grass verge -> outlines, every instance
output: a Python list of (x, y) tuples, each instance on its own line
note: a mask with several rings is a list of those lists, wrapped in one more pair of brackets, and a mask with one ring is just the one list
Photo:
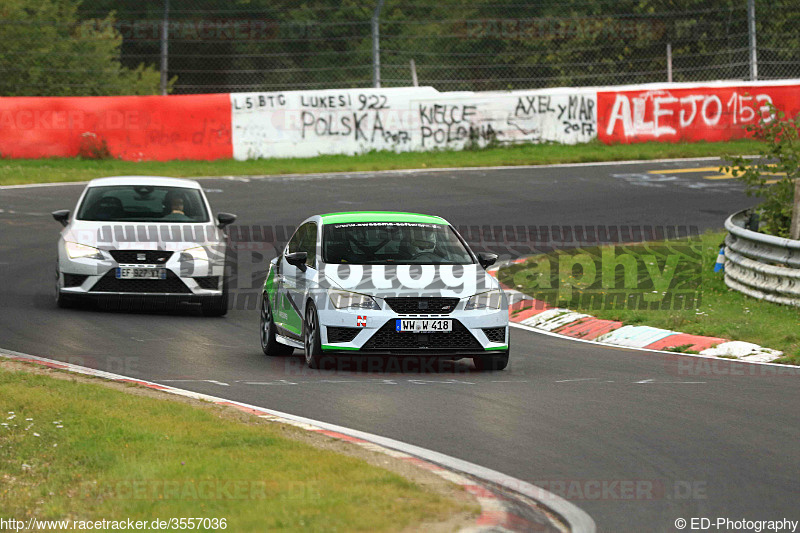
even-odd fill
[(627, 325), (645, 325), (688, 333), (750, 342), (783, 351), (785, 356), (777, 362), (800, 364), (800, 309), (775, 304), (751, 298), (726, 288), (722, 272), (714, 273), (713, 269), (725, 232), (710, 232), (692, 239), (625, 245), (612, 245), (555, 251), (535, 256), (523, 263), (500, 270), (498, 277), (504, 284), (553, 305), (587, 313), (602, 319), (618, 320)]
[(0, 365), (0, 396), (3, 400), (0, 433), (0, 515), (26, 521), (28, 517), (83, 520), (147, 520), (187, 517), (226, 518), (228, 531), (393, 531), (447, 519), (457, 513), (474, 513), (476, 508), (421, 486), (401, 476), (361, 460), (284, 437), (291, 429), (250, 417), (245, 419), (224, 415), (230, 411), (214, 406), (198, 407), (181, 400), (147, 397), (151, 391), (137, 388), (137, 394), (126, 394), (118, 384), (93, 383), (63, 375), (58, 380), (38, 370), (13, 368), (7, 363)]
[(718, 143), (650, 143), (606, 145), (596, 141), (580, 145), (530, 144), (474, 150), (394, 153), (390, 152), (372, 152), (357, 156), (329, 155), (309, 158), (266, 159), (244, 161), (226, 160), (204, 161), (132, 162), (113, 159), (105, 160), (61, 159), (0, 160), (0, 185), (35, 183), (80, 181), (100, 177), (118, 175), (161, 175), (179, 177), (240, 175), (269, 175), (303, 173), (370, 171), (417, 168), (438, 168), (484, 166), (507, 166), (671, 158), (756, 154), (761, 144), (750, 139)]

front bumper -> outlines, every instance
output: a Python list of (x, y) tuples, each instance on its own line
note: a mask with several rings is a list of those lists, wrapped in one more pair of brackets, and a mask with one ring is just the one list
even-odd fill
[[(200, 269), (195, 266), (190, 270), (178, 260), (181, 254), (176, 253), (163, 264), (155, 265), (166, 270), (167, 279), (116, 279), (116, 270), (121, 264), (109, 258), (103, 260), (87, 258), (72, 259), (59, 253), (60, 292), (64, 295), (97, 299), (112, 297), (136, 297), (145, 298), (169, 296), (172, 300), (201, 301), (206, 298), (222, 296), (223, 292), (224, 265), (203, 264)], [(124, 266), (143, 266), (124, 264)], [(187, 277), (186, 272), (192, 272)]]
[[(463, 310), (464, 300), (449, 314), (398, 314), (383, 302), (381, 310), (356, 311), (327, 308), (318, 310), (321, 328), (322, 349), (327, 353), (344, 352), (351, 354), (360, 353), (374, 355), (400, 355), (454, 357), (485, 355), (494, 351), (508, 350), (508, 309), (469, 311)], [(396, 332), (395, 323), (397, 319), (448, 319), (453, 321), (453, 331), (449, 333), (424, 333)]]

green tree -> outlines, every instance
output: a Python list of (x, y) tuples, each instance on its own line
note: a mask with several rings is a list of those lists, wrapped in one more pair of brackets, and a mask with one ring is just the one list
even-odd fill
[(731, 167), (723, 167), (723, 170), (729, 170), (745, 184), (747, 195), (760, 197), (764, 200), (760, 206), (761, 231), (775, 236), (797, 238), (791, 235), (791, 230), (794, 205), (800, 198), (795, 198), (796, 180), (800, 178), (800, 114), (793, 119), (785, 117), (784, 113), (771, 106), (771, 115), (761, 119), (757, 125), (747, 127), (748, 131), (757, 139), (765, 142), (761, 154), (762, 158), (755, 161), (741, 157), (732, 158)]
[(114, 28), (113, 13), (101, 19), (79, 20), (77, 14), (78, 2), (74, 0), (3, 0), (0, 12), (0, 96), (77, 96), (100, 95), (133, 95), (156, 94), (159, 89), (160, 74), (151, 67), (140, 65), (134, 68), (123, 67), (119, 60), (122, 37)]
[[(673, 80), (678, 82), (749, 78), (747, 3), (743, 0), (423, 0), (386, 0), (381, 15), (381, 73), (384, 87), (410, 85), (410, 59), (415, 61), (420, 83), (444, 90), (488, 90), (662, 82), (667, 80), (666, 44), (671, 44), (673, 53)], [(371, 85), (371, 16), (378, 0), (170, 0), (169, 72), (179, 76), (176, 92), (204, 92), (362, 87)], [(756, 0), (759, 52), (759, 76), (763, 79), (799, 77), (800, 71), (800, 3), (796, 0)], [(114, 11), (123, 33), (122, 64), (133, 69), (143, 61), (159, 68), (159, 26), (163, 17), (164, 0), (93, 0), (78, 7), (79, 19), (101, 18)], [(192, 36), (184, 29), (233, 21), (251, 21), (267, 24), (266, 37), (240, 36)], [(139, 35), (129, 30), (134, 26), (151, 29)]]

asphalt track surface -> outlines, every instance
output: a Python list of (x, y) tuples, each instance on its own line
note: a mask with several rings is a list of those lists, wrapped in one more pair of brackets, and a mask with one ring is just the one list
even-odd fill
[[(234, 308), (225, 318), (205, 318), (196, 312), (146, 313), (88, 309), (58, 310), (52, 296), (55, 243), (60, 226), (48, 215), (53, 209), (73, 208), (83, 185), (0, 190), (0, 347), (97, 368), (317, 419), (401, 440), (491, 468), (563, 495), (594, 517), (600, 531), (673, 531), (676, 518), (799, 519), (796, 496), (800, 491), (800, 467), (797, 453), (800, 387), (797, 375), (782, 375), (762, 367), (603, 347), (512, 328), (512, 361), (506, 372), (474, 373), (469, 359), (420, 370), (414, 364), (369, 371), (369, 361), (353, 361), (349, 367), (315, 371), (303, 369), (301, 356), (271, 359), (262, 355), (258, 342), (258, 311)], [(261, 179), (210, 179), (203, 181), (215, 210), (238, 213), (241, 225), (294, 225), (310, 214), (346, 210), (405, 210), (442, 215), (456, 225), (690, 225), (701, 229), (720, 228), (726, 215), (755, 203), (732, 181), (704, 179), (704, 172), (670, 174), (670, 169), (712, 166), (709, 162), (656, 163), (531, 169), (469, 170), (380, 175), (369, 174)], [(272, 252), (261, 250), (239, 276), (239, 292), (255, 292)]]

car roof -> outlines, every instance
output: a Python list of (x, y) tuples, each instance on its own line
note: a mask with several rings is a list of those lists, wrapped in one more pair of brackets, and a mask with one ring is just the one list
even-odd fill
[(177, 187), (197, 189), (201, 189), (200, 184), (196, 181), (188, 179), (154, 176), (114, 176), (94, 179), (89, 182), (88, 187), (124, 185), (140, 185), (163, 186)]
[(380, 211), (359, 211), (355, 212), (344, 212), (323, 214), (319, 216), (323, 224), (336, 224), (351, 223), (374, 222), (395, 222), (418, 223), (448, 225), (447, 221), (440, 217), (436, 216), (416, 213)]

